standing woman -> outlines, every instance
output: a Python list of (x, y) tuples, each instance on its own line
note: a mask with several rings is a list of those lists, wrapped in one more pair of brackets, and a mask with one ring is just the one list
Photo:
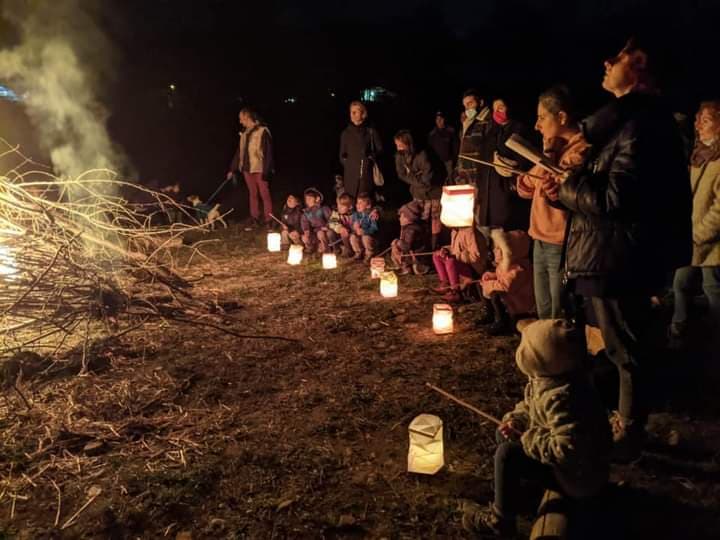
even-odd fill
[(675, 272), (674, 287), (675, 304), (670, 336), (677, 339), (684, 338), (689, 316), (689, 308), (697, 286), (702, 282), (702, 289), (708, 299), (710, 316), (713, 330), (720, 331), (720, 101), (709, 101), (701, 104), (695, 123), (697, 138), (691, 158), (690, 170), (693, 199), (692, 222), (693, 247), (692, 266), (680, 268)]
[[(522, 175), (517, 178), (517, 190), (520, 197), (531, 200), (529, 235), (534, 239), (533, 262), (534, 290), (538, 319), (556, 319), (562, 316), (562, 276), (561, 264), (562, 250), (567, 222), (567, 212), (557, 203), (559, 186), (546, 170), (536, 165), (528, 173), (534, 176)], [(588, 146), (581, 136), (575, 117), (571, 96), (566, 88), (560, 86), (549, 89), (539, 96), (535, 129), (542, 134), (544, 152), (554, 164), (565, 170), (569, 170), (581, 166)]]
[(356, 198), (361, 193), (374, 194), (376, 185), (373, 179), (373, 168), (382, 152), (382, 144), (377, 130), (368, 124), (368, 114), (367, 109), (361, 101), (353, 101), (350, 105), (350, 124), (342, 131), (340, 139), (340, 161), (343, 166), (343, 187), (345, 192)]
[[(242, 173), (249, 192), (249, 201), (251, 226), (265, 225), (270, 230), (273, 226), (273, 222), (270, 216), (273, 212), (269, 181), (274, 174), (273, 146), (271, 134), (267, 126), (263, 124), (259, 116), (253, 109), (243, 108), (239, 114), (239, 120), (244, 129), (240, 135), (239, 144), (227, 174), (228, 180), (237, 172)], [(261, 216), (259, 206), (259, 198), (262, 198), (263, 212)]]

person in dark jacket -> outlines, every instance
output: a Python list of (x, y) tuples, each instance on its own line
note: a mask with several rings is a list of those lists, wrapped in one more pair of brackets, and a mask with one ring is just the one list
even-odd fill
[(303, 213), (302, 205), (298, 197), (293, 194), (289, 194), (281, 213), (282, 230), (281, 233), (281, 245), (282, 249), (288, 249), (290, 244), (303, 245), (302, 238), (302, 228), (301, 224)]
[(582, 134), (591, 147), (586, 164), (560, 181), (559, 200), (571, 213), (564, 249), (564, 270), (574, 289), (592, 308), (606, 345), (606, 353), (619, 369), (620, 391), (618, 411), (613, 420), (616, 459), (626, 461), (639, 455), (644, 438), (647, 413), (643, 369), (650, 360), (646, 339), (651, 306), (649, 298), (663, 288), (666, 274), (690, 263), (692, 245), (690, 186), (681, 137), (673, 117), (656, 90), (658, 54), (652, 44), (631, 39), (616, 57), (605, 61), (604, 88), (616, 97), (612, 102), (581, 123)]
[(423, 219), (430, 221), (432, 239), (431, 243), (433, 252), (437, 247), (438, 240), (442, 227), (440, 219), (440, 201), (444, 171), (439, 170), (439, 165), (434, 166), (425, 150), (416, 151), (412, 135), (408, 130), (401, 130), (395, 135), (394, 140), (397, 151), (395, 158), (396, 172), (399, 179), (409, 185), (413, 201), (420, 201), (423, 206)]
[(368, 124), (367, 115), (367, 109), (361, 101), (353, 101), (350, 105), (350, 123), (341, 134), (339, 158), (344, 170), (342, 188), (335, 188), (341, 192), (345, 192), (356, 198), (361, 193), (375, 194), (376, 188), (373, 178), (373, 168), (383, 150), (381, 139), (376, 129)]
[(435, 118), (435, 126), (428, 136), (428, 147), (445, 166), (446, 169), (447, 179), (451, 178), (457, 159), (460, 139), (456, 131), (452, 126), (447, 125), (444, 112), (437, 112)]

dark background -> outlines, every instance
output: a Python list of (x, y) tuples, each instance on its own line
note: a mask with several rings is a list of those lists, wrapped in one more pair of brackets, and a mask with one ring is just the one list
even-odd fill
[[(602, 60), (618, 51), (627, 35), (639, 31), (662, 36), (672, 53), (671, 78), (665, 92), (676, 110), (692, 114), (699, 100), (719, 95), (718, 33), (720, 1), (584, 1), (568, 0), (475, 0), (440, 2), (427, 0), (344, 2), (325, 1), (133, 0), (98, 0), (98, 22), (116, 49), (113, 61), (114, 78), (101, 89), (101, 98), (111, 112), (109, 127), (114, 140), (126, 151), (140, 182), (180, 183), (185, 191), (207, 197), (223, 179), (237, 142), (237, 113), (242, 104), (257, 108), (270, 126), (275, 140), (277, 175), (273, 182), (277, 201), (290, 190), (299, 191), (312, 184), (327, 189), (339, 167), (337, 156), (339, 133), (346, 124), (348, 101), (358, 98), (363, 87), (382, 86), (398, 94), (393, 102), (370, 105), (370, 116), (390, 148), (394, 131), (409, 127), (421, 141), (432, 127), (436, 110), (442, 109), (458, 124), (463, 90), (474, 85), (489, 98), (502, 95), (511, 103), (511, 114), (532, 126), (537, 93), (554, 83), (565, 82), (576, 92), (584, 112), (589, 112), (609, 98), (600, 87), (603, 71)], [(284, 103), (287, 97), (296, 97), (296, 103)], [(6, 126), (6, 138), (13, 138)]]

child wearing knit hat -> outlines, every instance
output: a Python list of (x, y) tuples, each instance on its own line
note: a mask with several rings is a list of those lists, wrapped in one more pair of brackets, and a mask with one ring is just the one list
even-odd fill
[(426, 227), (423, 221), (424, 207), (424, 202), (415, 200), (403, 205), (398, 211), (400, 226), (400, 236), (391, 243), (391, 258), (398, 268), (401, 275), (411, 274), (414, 270), (418, 273), (427, 273), (429, 268), (415, 257), (411, 252), (422, 252), (425, 248)]

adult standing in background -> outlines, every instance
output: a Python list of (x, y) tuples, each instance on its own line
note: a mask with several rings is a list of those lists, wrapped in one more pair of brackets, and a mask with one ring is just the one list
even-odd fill
[(447, 178), (451, 178), (457, 159), (459, 144), (459, 137), (455, 129), (446, 123), (446, 118), (444, 112), (437, 112), (435, 118), (435, 126), (428, 136), (428, 147), (445, 166)]
[(343, 183), (342, 190), (356, 198), (361, 193), (375, 194), (377, 190), (373, 175), (374, 166), (383, 150), (381, 139), (377, 131), (373, 126), (369, 125), (367, 107), (360, 101), (353, 101), (350, 105), (350, 124), (341, 132), (339, 157), (343, 168)]
[[(249, 203), (250, 211), (249, 226), (254, 227), (264, 225), (269, 229), (273, 228), (273, 222), (270, 216), (273, 212), (269, 181), (274, 174), (273, 146), (271, 134), (267, 126), (262, 123), (260, 118), (254, 110), (244, 107), (239, 114), (239, 120), (244, 129), (241, 131), (238, 147), (231, 163), (227, 178), (230, 179), (235, 173), (242, 173), (249, 192)], [(259, 198), (262, 198), (263, 214), (260, 213)]]

